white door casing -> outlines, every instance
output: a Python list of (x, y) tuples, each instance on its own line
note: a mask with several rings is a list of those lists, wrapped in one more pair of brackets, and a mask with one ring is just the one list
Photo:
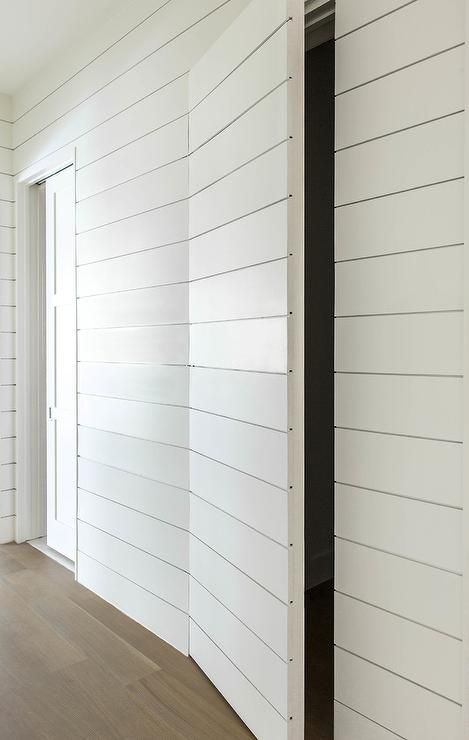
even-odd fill
[(76, 327), (75, 251), (75, 206), (74, 171), (71, 167), (47, 179), (46, 185), (46, 293), (47, 395), (47, 541), (49, 546), (71, 560), (75, 560), (76, 492)]

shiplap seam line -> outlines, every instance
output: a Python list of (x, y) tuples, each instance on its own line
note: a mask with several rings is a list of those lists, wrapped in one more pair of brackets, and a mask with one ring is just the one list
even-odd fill
[(138, 104), (176, 82), (180, 79), (188, 75), (190, 71), (186, 71), (173, 78), (140, 98), (134, 102), (126, 106), (120, 110), (81, 133), (57, 148), (52, 150), (26, 165), (11, 176), (16, 177), (26, 170), (62, 150), (69, 147), (77, 142), (81, 139), (120, 115), (131, 109)]
[(339, 264), (375, 259), (404, 255), (408, 255), (437, 250), (449, 249), (451, 248), (464, 246), (464, 242), (457, 242), (453, 243), (450, 243), (414, 249), (402, 250), (394, 252), (388, 252), (372, 254), (349, 258), (339, 259), (334, 260), (335, 264)]
[(345, 90), (335, 93), (335, 98), (366, 86), (379, 80), (383, 79), (392, 75), (439, 56), (453, 50), (464, 46), (464, 41), (451, 46), (414, 61), (373, 78), (353, 86)]
[(177, 449), (184, 451), (190, 451), (189, 447), (182, 445), (178, 445), (173, 443), (136, 435), (127, 434), (123, 432), (114, 431), (108, 428), (91, 426), (87, 424), (83, 424), (79, 422), (77, 426), (83, 429), (88, 429), (97, 432), (104, 432), (128, 439), (137, 439), (141, 441), (157, 444), (166, 447)]
[[(112, 361), (100, 360), (79, 360), (78, 363), (85, 365), (115, 365), (161, 367), (169, 367), (192, 368), (190, 367), (212, 370), (218, 370), (234, 372), (251, 373), (261, 375), (266, 375), (287, 376), (286, 372), (269, 371), (217, 366), (209, 366), (185, 363), (167, 363), (145, 362)], [(10, 359), (17, 359), (15, 358), (0, 358), (0, 364), (3, 360)]]
[(340, 705), (357, 715), (368, 721), (372, 724), (388, 732), (392, 735), (399, 740), (407, 740), (409, 739), (397, 734), (388, 728), (381, 724), (373, 720), (366, 715), (349, 706), (336, 698), (334, 700), (336, 704)]
[(251, 581), (257, 586), (281, 604), (287, 607), (289, 606), (288, 602), (284, 600), (271, 591), (269, 589), (243, 570), (226, 556), (221, 554), (220, 552), (215, 549), (208, 543), (192, 531), (191, 530), (190, 536), (197, 540), (216, 555)]
[(375, 312), (356, 314), (338, 314), (333, 317), (336, 319), (348, 319), (376, 317), (391, 316), (404, 316), (425, 315), (454, 314), (459, 314), (464, 312), (464, 308), (454, 308), (450, 309), (438, 309), (414, 311), (401, 311), (387, 312), (373, 313)]
[[(110, 396), (105, 394), (93, 393), (78, 391), (78, 396), (94, 398), (99, 398), (111, 400), (120, 400), (131, 403), (138, 403), (168, 408), (184, 409), (188, 411), (193, 411), (211, 416), (241, 423), (258, 428), (282, 434), (287, 434), (289, 430), (257, 423), (240, 418), (205, 409), (183, 404), (167, 403), (145, 399), (132, 398), (121, 396)], [(0, 387), (10, 387), (12, 384), (0, 384)]]
[(266, 260), (234, 268), (204, 276), (185, 280), (134, 287), (89, 294), (85, 293), (80, 294), (77, 299), (95, 298), (98, 297), (123, 293), (135, 292), (141, 290), (147, 290), (173, 286), (176, 285), (189, 285), (193, 283), (247, 270), (253, 268), (275, 263), (283, 261), (287, 259), (287, 255), (280, 257)]
[(401, 614), (377, 605), (373, 603), (360, 598), (354, 595), (341, 590), (342, 589), (335, 588), (335, 593), (350, 599), (364, 605), (411, 623), (425, 630), (439, 634), (456, 642), (462, 643), (462, 638), (443, 631)]
[(288, 17), (275, 28), (253, 49), (235, 66), (231, 69), (229, 73), (212, 88), (199, 100), (189, 109), (189, 113), (193, 113), (196, 109), (220, 87), (236, 72), (253, 56), (289, 22), (292, 18)]
[(355, 540), (344, 537), (336, 534), (335, 539), (372, 550), (372, 551), (379, 552), (396, 557), (404, 561), (411, 562), (442, 572), (444, 572), (462, 579), (462, 572), (442, 567), (425, 561), (399, 554), (393, 551), (374, 546)]
[(335, 643), (336, 648), (346, 653), (388, 673), (430, 693), (455, 705), (461, 707), (461, 703), (422, 684), (403, 675), (381, 665), (354, 652), (343, 647), (339, 644)]
[(215, 139), (221, 134), (228, 130), (231, 126), (240, 120), (260, 104), (283, 86), (289, 82), (289, 78), (287, 77), (276, 85), (266, 93), (245, 109), (239, 114), (228, 122), (222, 127), (196, 147), (189, 151), (189, 157), (193, 155)]
[[(266, 320), (287, 318), (288, 314), (277, 314), (265, 316), (253, 316), (237, 318), (222, 319), (193, 322), (188, 321), (184, 322), (179, 321), (175, 322), (171, 322), (151, 324), (131, 324), (111, 326), (96, 326), (79, 328), (78, 331), (118, 330), (136, 328), (151, 328), (166, 327), (208, 325), (215, 324), (240, 322)], [(16, 333), (14, 332), (3, 332), (5, 333)], [(79, 300), (86, 300), (84, 297)]]
[(76, 201), (76, 205), (78, 205), (93, 198), (115, 189), (124, 185), (135, 181), (145, 176), (164, 169), (178, 163), (188, 159), (188, 155), (184, 153), (184, 155), (175, 159), (152, 168), (127, 179), (120, 181), (117, 183), (82, 198)]
[(116, 46), (138, 28), (143, 25), (152, 17), (173, 0), (167, 0), (162, 5), (131, 28), (127, 32), (117, 39), (80, 68), (74, 73), (32, 106), (16, 118), (12, 123), (16, 123), (22, 119), (25, 116), (66, 85), (73, 79), (107, 53), (111, 49)]
[(289, 661), (285, 659), (270, 645), (250, 627), (234, 612), (211, 591), (197, 578), (191, 573), (190, 578), (194, 581), (210, 595), (215, 600), (228, 612), (242, 625), (257, 639), (287, 666)]
[(464, 507), (434, 501), (430, 499), (424, 499), (400, 493), (387, 491), (380, 489), (372, 488), (361, 485), (336, 480), (333, 482), (337, 485), (354, 488), (372, 493), (376, 493), (401, 499), (442, 507), (446, 509), (451, 509), (457, 511), (462, 511)]
[(14, 200), (5, 198), (0, 198), (0, 202), (8, 203), (13, 204), (17, 201)]
[[(256, 685), (246, 675), (239, 667), (221, 648), (215, 641), (197, 622), (191, 614), (189, 618), (206, 637), (217, 649), (231, 664), (236, 670), (255, 690), (264, 700), (278, 715), (281, 719), (287, 722), (287, 717), (282, 714), (264, 695)], [(223, 603), (224, 608), (226, 608)]]
[(90, 94), (68, 109), (44, 126), (36, 131), (30, 136), (14, 147), (15, 151), (70, 113), (94, 97), (116, 81), (120, 79), (151, 57), (197, 26), (225, 6), (231, 2), (231, 0), (224, 0), (221, 4), (187, 27), (136, 62)]
[(356, 148), (360, 146), (364, 146), (370, 143), (391, 137), (391, 136), (419, 128), (420, 127), (444, 120), (464, 113), (464, 108), (462, 108), (451, 112), (422, 121), (404, 127), (389, 131), (385, 133), (336, 149), (335, 152), (337, 154), (341, 152)]
[(392, 191), (344, 203), (336, 204), (335, 209), (342, 208), (372, 201), (419, 190), (453, 182), (464, 181), (464, 176), (460, 176), (458, 176), (437, 181), (433, 181), (426, 183), (399, 190)]
[[(101, 561), (82, 550), (78, 549), (78, 553), (84, 555), (108, 570), (108, 571), (112, 572), (146, 592), (187, 616), (188, 612), (163, 597), (124, 575), (120, 572), (101, 562)], [(78, 519), (78, 521), (90, 526), (88, 522)], [(124, 544), (130, 544), (129, 542)], [(106, 534), (110, 534), (105, 532), (104, 532)]]
[(77, 262), (77, 269), (100, 263), (118, 259), (136, 254), (140, 254), (173, 246), (183, 245), (189, 241), (189, 236), (185, 239), (145, 248), (133, 251), (102, 258), (96, 260), (92, 260), (84, 262)]
[(364, 371), (355, 371), (335, 370), (333, 374), (342, 375), (376, 376), (393, 377), (403, 377), (426, 378), (434, 378), (461, 379), (465, 376), (461, 374), (454, 374), (444, 375), (433, 373), (416, 373), (394, 372)]
[(84, 455), (78, 454), (78, 456), (81, 460), (105, 467), (119, 472), (123, 472), (145, 480), (175, 489), (180, 492), (186, 494), (190, 493), (189, 489), (186, 489), (179, 486), (146, 476), (140, 473), (136, 473), (130, 470), (107, 463), (104, 463), (98, 460), (88, 457)]
[[(105, 495), (101, 494), (79, 485), (78, 488), (79, 490), (96, 497), (102, 500), (110, 502), (125, 509), (129, 510), (151, 519), (172, 527), (186, 533), (190, 530), (186, 528), (178, 525), (149, 513), (123, 503)], [(190, 493), (188, 490), (186, 493)]]
[(337, 41), (348, 36), (352, 34), (385, 18), (396, 13), (406, 7), (413, 4), (420, 0), (405, 0), (402, 5), (398, 7), (384, 13), (371, 20), (364, 23), (342, 34), (335, 37), (335, 41)]
[(189, 493), (200, 501), (210, 506), (225, 515), (236, 521), (240, 524), (246, 527), (258, 535), (268, 540), (288, 552), (290, 548), (286, 545), (265, 533), (221, 507), (206, 499), (191, 489)]
[(213, 462), (215, 462), (237, 472), (266, 484), (283, 492), (288, 494), (288, 489), (278, 485), (246, 471), (235, 467), (227, 463), (200, 452), (191, 448), (190, 452)]
[[(366, 434), (377, 434), (385, 436), (422, 440), (446, 443), (461, 445), (463, 440), (432, 437), (421, 435), (416, 435), (378, 430), (344, 426), (340, 425), (334, 425), (335, 428), (341, 430), (358, 432)], [(448, 376), (439, 376), (443, 378)]]
[[(167, 122), (135, 138), (130, 140), (123, 144), (88, 162), (86, 164), (76, 168), (76, 172), (80, 172), (97, 163), (137, 142), (142, 140), (187, 117), (188, 113), (186, 112)], [(187, 153), (184, 157), (188, 157)], [(103, 190), (98, 192), (104, 192)], [(137, 104), (133, 104), (133, 106)]]

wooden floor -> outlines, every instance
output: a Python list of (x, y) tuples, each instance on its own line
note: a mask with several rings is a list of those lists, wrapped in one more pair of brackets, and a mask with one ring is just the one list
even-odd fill
[(185, 657), (87, 590), (75, 583), (71, 573), (28, 545), (1, 545), (0, 551), (0, 740), (95, 740), (120, 739), (134, 740), (159, 739), (222, 740), (254, 737), (192, 660)]

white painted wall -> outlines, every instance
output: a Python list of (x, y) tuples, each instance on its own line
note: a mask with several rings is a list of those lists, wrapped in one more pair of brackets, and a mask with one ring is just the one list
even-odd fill
[(336, 459), (336, 740), (410, 738), (459, 740), (461, 736), (462, 502), (463, 117), (463, 0), (449, 3), (442, 14), (439, 0), (352, 2), (338, 0), (336, 32)]
[(15, 278), (16, 274), (15, 259), (15, 231), (12, 140), (12, 102), (10, 97), (0, 94), (0, 543), (9, 542), (14, 538), (15, 524), (15, 439), (16, 432), (15, 367), (15, 309), (16, 299)]

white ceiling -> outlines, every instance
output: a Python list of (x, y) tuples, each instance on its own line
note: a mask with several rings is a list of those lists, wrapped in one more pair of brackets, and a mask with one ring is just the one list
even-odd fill
[(42, 68), (49, 64), (66, 49), (72, 41), (84, 35), (95, 23), (104, 20), (105, 13), (116, 3), (111, 0), (0, 0), (0, 93), (12, 94)]

